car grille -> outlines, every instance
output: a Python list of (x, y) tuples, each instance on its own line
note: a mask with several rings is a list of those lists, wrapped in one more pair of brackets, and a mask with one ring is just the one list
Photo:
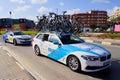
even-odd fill
[(94, 70), (106, 67), (110, 65), (111, 64), (108, 64), (104, 66), (87, 66), (86, 69), (89, 70)]
[(107, 60), (111, 58), (111, 54), (108, 55), (100, 57), (100, 61), (103, 61)]
[(30, 38), (21, 38), (21, 40), (30, 40)]
[(23, 39), (26, 40), (30, 40), (30, 38), (25, 38), (27, 39)]

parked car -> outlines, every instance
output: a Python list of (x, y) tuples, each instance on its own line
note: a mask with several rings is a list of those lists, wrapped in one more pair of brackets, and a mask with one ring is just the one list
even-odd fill
[(5, 43), (9, 42), (15, 44), (13, 45), (22, 44), (31, 44), (32, 39), (31, 36), (27, 35), (26, 35), (21, 31), (9, 31), (4, 34), (3, 35), (3, 39)]
[(93, 72), (103, 70), (107, 68), (111, 65), (111, 54), (108, 50), (101, 46), (94, 44), (85, 42), (84, 40), (72, 34), (59, 33), (55, 32), (49, 32), (47, 33), (39, 33), (34, 37), (32, 41), (32, 45), (34, 52), (37, 56), (42, 55), (43, 55), (55, 60), (67, 65), (70, 69), (74, 71), (78, 71)]

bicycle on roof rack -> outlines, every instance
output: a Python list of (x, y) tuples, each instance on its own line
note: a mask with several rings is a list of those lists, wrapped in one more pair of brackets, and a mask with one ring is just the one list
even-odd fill
[(38, 26), (41, 31), (54, 31), (61, 32), (70, 33), (74, 33), (75, 34), (80, 32), (80, 27), (79, 26), (81, 25), (79, 25), (77, 20), (79, 19), (77, 19), (73, 21), (71, 17), (69, 16), (68, 18), (66, 14), (65, 16), (66, 11), (64, 11), (62, 15), (59, 15), (55, 13), (49, 13), (49, 15), (47, 16), (44, 15), (40, 17), (42, 18), (39, 19), (38, 25), (37, 23), (37, 28)]

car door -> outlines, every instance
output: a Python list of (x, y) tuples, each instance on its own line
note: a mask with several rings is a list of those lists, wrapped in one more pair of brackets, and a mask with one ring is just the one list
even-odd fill
[(58, 57), (59, 57), (60, 53), (56, 52), (60, 47), (61, 43), (59, 39), (56, 35), (50, 35), (48, 41), (49, 45), (48, 46), (48, 51), (47, 49), (48, 53), (48, 55), (47, 53), (48, 57), (55, 59), (56, 61)]
[(40, 35), (37, 35), (34, 42), (36, 42), (34, 43), (38, 45), (36, 46), (40, 46), (39, 47), (42, 55), (44, 51), (43, 50), (43, 41), (42, 43), (43, 34), (38, 34)]
[(50, 44), (48, 40), (49, 36), (49, 34), (43, 34), (42, 43), (42, 51), (45, 56), (49, 55), (48, 54), (48, 50), (49, 44)]
[(49, 34), (41, 34), (37, 36), (35, 41), (38, 46), (39, 46), (41, 53), (42, 54), (46, 56), (47, 56), (48, 52), (48, 48), (47, 50), (49, 44), (48, 40)]
[(11, 31), (8, 35), (8, 41), (12, 43), (13, 43), (13, 33)]

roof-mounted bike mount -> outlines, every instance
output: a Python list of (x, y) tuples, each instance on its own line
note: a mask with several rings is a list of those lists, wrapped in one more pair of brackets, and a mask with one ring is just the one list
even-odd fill
[(65, 11), (64, 10), (63, 15), (59, 15), (55, 13), (51, 12), (53, 13), (49, 13), (49, 15), (47, 16), (44, 15), (40, 18), (38, 23), (37, 26), (40, 30), (44, 32), (53, 31), (59, 32), (64, 33), (62, 32), (67, 33), (73, 33), (71, 34), (77, 33), (78, 30), (79, 32), (79, 24), (77, 27), (77, 31), (76, 29), (76, 25), (77, 23), (71, 19), (70, 14), (69, 16), (64, 14), (67, 12)]

